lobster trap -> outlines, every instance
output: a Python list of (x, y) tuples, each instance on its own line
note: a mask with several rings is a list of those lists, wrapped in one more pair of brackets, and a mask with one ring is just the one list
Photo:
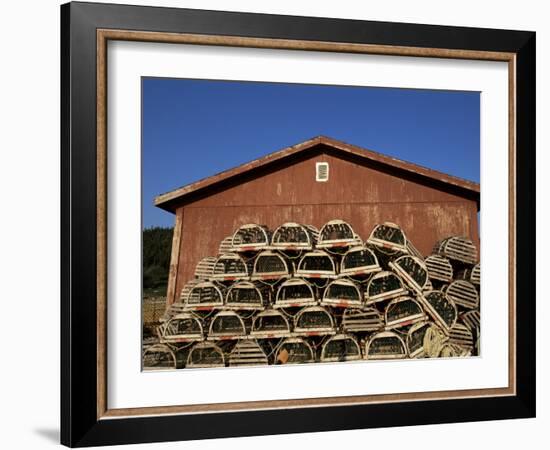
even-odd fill
[(453, 300), (456, 305), (466, 309), (476, 309), (479, 305), (479, 296), (477, 290), (473, 284), (464, 280), (456, 280), (447, 286), (444, 293)]
[(252, 337), (260, 339), (275, 339), (292, 336), (289, 322), (285, 315), (277, 310), (269, 309), (259, 313), (253, 318), (252, 327), (250, 334)]
[(252, 277), (253, 280), (258, 280), (270, 283), (275, 283), (283, 278), (287, 278), (291, 276), (291, 268), (283, 256), (279, 253), (271, 251), (262, 251), (256, 258), (254, 262)]
[(425, 321), (427, 318), (421, 305), (417, 301), (410, 297), (401, 297), (392, 300), (387, 306), (385, 312), (385, 328), (388, 330), (409, 326), (421, 321)]
[(218, 248), (218, 254), (222, 254), (229, 253), (232, 251), (232, 246), (233, 236), (232, 235), (225, 237), (220, 243), (220, 244)]
[(380, 271), (381, 269), (376, 256), (372, 250), (364, 246), (357, 246), (349, 249), (345, 254), (342, 259), (340, 267), (340, 274), (343, 276), (347, 276), (355, 278), (363, 278), (371, 274), (371, 273)]
[(474, 337), (472, 331), (468, 327), (463, 324), (457, 322), (449, 331), (449, 343), (456, 345), (470, 352), (474, 349)]
[(219, 256), (214, 264), (211, 277), (212, 279), (224, 282), (230, 281), (229, 282), (242, 279), (246, 279), (249, 275), (247, 266), (243, 259), (236, 253), (226, 253)]
[(275, 358), (276, 364), (294, 364), (311, 363), (315, 362), (315, 352), (308, 342), (301, 338), (288, 338), (280, 343), (276, 351), (276, 356)]
[(366, 341), (365, 348), (365, 358), (370, 360), (389, 359), (402, 359), (407, 357), (407, 350), (403, 339), (396, 333), (389, 331), (385, 331), (374, 334)]
[(457, 275), (457, 279), (462, 279), (469, 282), (473, 284), (479, 288), (480, 284), (480, 265), (478, 262), (475, 266), (461, 270)]
[(283, 282), (280, 286), (277, 291), (274, 307), (278, 308), (297, 307), (312, 306), (317, 304), (315, 292), (313, 286), (305, 280), (300, 278), (292, 278)]
[(352, 307), (361, 307), (363, 304), (363, 296), (359, 286), (351, 280), (345, 279), (338, 279), (331, 282), (324, 291), (321, 303), (323, 305), (343, 308)]
[(445, 256), (437, 255), (431, 255), (425, 259), (425, 263), (428, 273), (429, 279), (439, 281), (439, 282), (450, 283), (453, 279), (453, 268), (450, 262)]
[(287, 252), (297, 252), (305, 250), (313, 250), (318, 238), (319, 232), (314, 227), (307, 225), (303, 225), (292, 222), (288, 222), (278, 227), (274, 232), (272, 236), (271, 243), (272, 248)]
[(436, 324), (427, 321), (417, 323), (409, 329), (406, 339), (406, 343), (409, 357), (412, 358), (433, 357), (437, 357), (443, 344), (449, 339)]
[(297, 334), (302, 334), (308, 336), (324, 335), (335, 334), (335, 324), (332, 316), (325, 308), (318, 306), (314, 306), (310, 307), (306, 307), (299, 311), (294, 320), (294, 332)]
[(445, 358), (460, 357), (464, 357), (471, 356), (471, 352), (468, 350), (454, 344), (447, 343), (442, 346), (438, 357)]
[(428, 280), (428, 272), (426, 266), (422, 260), (416, 256), (404, 255), (389, 263), (389, 267), (403, 279), (407, 285), (417, 293), (421, 294)]
[(318, 241), (316, 247), (322, 249), (335, 250), (353, 246), (362, 245), (361, 239), (354, 231), (350, 224), (342, 220), (332, 220), (323, 225), (320, 231)]
[(269, 293), (264, 285), (245, 281), (241, 281), (232, 285), (228, 290), (226, 297), (225, 308), (233, 310), (261, 310), (268, 304), (269, 298)]
[(220, 286), (212, 282), (207, 281), (198, 283), (191, 287), (187, 296), (185, 306), (186, 304), (186, 309), (197, 310), (207, 310), (222, 307), (224, 302), (224, 289)]
[(186, 368), (208, 368), (225, 367), (225, 359), (223, 351), (215, 344), (211, 342), (201, 342), (194, 345), (191, 349), (188, 355)]
[(457, 262), (470, 265), (476, 264), (477, 260), (477, 249), (471, 240), (466, 237), (460, 236), (454, 236), (443, 239), (434, 245), (433, 253), (439, 254), (444, 256), (451, 260), (457, 261)]
[(250, 340), (239, 340), (229, 355), (228, 360), (229, 366), (239, 366), (262, 365), (268, 365), (268, 358), (264, 351), (257, 342), (256, 340), (252, 339)]
[(360, 346), (356, 339), (353, 336), (344, 334), (338, 334), (329, 338), (322, 347), (320, 359), (321, 362), (340, 362), (353, 361), (362, 359), (361, 350)]
[(269, 248), (271, 240), (271, 234), (269, 230), (265, 225), (251, 224), (245, 224), (238, 228), (233, 235), (231, 245), (231, 250), (237, 252), (256, 252)]
[(418, 297), (428, 313), (448, 336), (450, 330), (455, 324), (457, 320), (457, 309), (455, 303), (443, 292), (434, 290)]
[(220, 311), (211, 319), (207, 340), (232, 340), (245, 338), (247, 334), (247, 329), (244, 320), (239, 314), (234, 311)]
[(407, 246), (407, 239), (402, 229), (396, 224), (389, 222), (385, 222), (382, 224), (377, 224), (373, 229), (367, 241), (369, 244), (381, 249), (385, 253), (395, 254), (396, 253), (408, 253)]
[(209, 281), (213, 274), (217, 258), (209, 256), (204, 258), (200, 260), (196, 267), (195, 272), (195, 279), (203, 281)]
[(142, 358), (142, 366), (143, 370), (171, 370), (177, 368), (177, 361), (175, 352), (168, 346), (163, 344), (155, 344), (145, 349)]
[(369, 305), (399, 297), (408, 293), (407, 289), (404, 286), (401, 278), (394, 273), (388, 271), (385, 271), (374, 274), (368, 282), (364, 293), (366, 304)]
[(161, 327), (161, 342), (166, 343), (178, 343), (198, 341), (203, 340), (203, 328), (201, 320), (193, 314), (189, 313), (182, 313), (174, 316)]
[(327, 252), (320, 250), (309, 252), (303, 255), (298, 264), (298, 267), (296, 271), (296, 276), (308, 278), (333, 279), (337, 277), (336, 270), (336, 265), (334, 260)]
[(342, 319), (342, 330), (347, 333), (354, 332), (370, 332), (380, 330), (384, 325), (383, 319), (380, 313), (374, 308), (366, 308), (362, 309), (346, 309), (343, 314)]
[(480, 314), (479, 310), (473, 310), (463, 313), (460, 317), (461, 321), (470, 329), (470, 331), (474, 332), (479, 335), (480, 325)]

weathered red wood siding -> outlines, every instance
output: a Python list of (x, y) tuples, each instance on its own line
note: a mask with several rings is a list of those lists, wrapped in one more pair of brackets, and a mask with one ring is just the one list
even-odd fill
[[(441, 238), (451, 235), (467, 235), (478, 244), (478, 227), (476, 202), (419, 182), (404, 179), (394, 173), (386, 173), (367, 165), (345, 160), (328, 154), (319, 154), (284, 168), (279, 169), (178, 208), (177, 213), (183, 216), (174, 298), (168, 298), (169, 304), (178, 296), (185, 282), (193, 277), (196, 263), (203, 257), (216, 254), (221, 240), (232, 233), (239, 226), (246, 223), (258, 223), (266, 225), (273, 229), (284, 222), (292, 221), (314, 225), (319, 228), (329, 220), (337, 218), (349, 222), (363, 239), (367, 239), (374, 225), (386, 221), (394, 222), (401, 226), (416, 247), (425, 255), (429, 254), (434, 243)], [(329, 182), (319, 182), (315, 180), (315, 162), (328, 162), (330, 167)]]

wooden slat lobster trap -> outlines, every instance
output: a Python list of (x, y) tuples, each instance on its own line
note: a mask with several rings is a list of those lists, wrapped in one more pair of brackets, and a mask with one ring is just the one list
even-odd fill
[(275, 358), (276, 364), (294, 364), (311, 363), (315, 362), (315, 353), (311, 345), (305, 340), (301, 338), (288, 338), (280, 343), (276, 350), (276, 356)]
[(252, 276), (252, 280), (257, 280), (269, 283), (275, 283), (283, 278), (290, 278), (292, 270), (291, 266), (284, 257), (284, 256), (277, 252), (271, 251), (264, 251), (258, 254), (254, 262)]
[(433, 322), (425, 321), (414, 324), (409, 330), (406, 339), (409, 358), (437, 357), (443, 344), (449, 339), (442, 330)]
[(456, 305), (466, 309), (476, 309), (479, 305), (479, 295), (474, 285), (466, 280), (461, 280), (454, 281), (446, 287), (445, 292), (454, 302)]
[(363, 295), (360, 287), (350, 279), (337, 279), (333, 281), (325, 288), (321, 302), (322, 305), (342, 308), (353, 307), (359, 307), (363, 306)]
[(449, 343), (456, 345), (470, 352), (474, 349), (474, 337), (472, 331), (468, 327), (461, 323), (456, 322), (449, 332)]
[(461, 321), (473, 332), (476, 332), (476, 334), (479, 334), (480, 324), (480, 314), (479, 310), (473, 310), (463, 313), (460, 317)]
[(156, 344), (146, 348), (143, 353), (142, 358), (142, 364), (143, 370), (151, 371), (154, 370), (172, 370), (177, 368), (177, 362), (176, 355), (172, 348), (164, 344)]
[(361, 239), (355, 232), (350, 224), (342, 220), (336, 219), (337, 220), (332, 220), (323, 225), (319, 233), (318, 241), (316, 247), (321, 249), (325, 249), (335, 251), (341, 249), (345, 250), (345, 248), (359, 245), (363, 245)]
[(191, 287), (187, 296), (185, 306), (186, 304), (186, 309), (195, 310), (207, 310), (222, 307), (224, 303), (224, 291), (223, 287), (209, 281), (198, 283)]
[(285, 315), (279, 311), (272, 309), (268, 309), (257, 314), (253, 319), (250, 335), (251, 336), (258, 339), (276, 339), (291, 336), (291, 330), (289, 322)]
[(353, 336), (348, 334), (338, 334), (329, 338), (322, 347), (320, 359), (321, 362), (342, 362), (360, 360), (362, 359), (361, 349), (359, 344)]
[(233, 234), (229, 236), (225, 237), (220, 243), (219, 247), (218, 248), (218, 253), (219, 255), (227, 253), (231, 253), (232, 249)]
[(243, 259), (236, 253), (226, 253), (219, 256), (214, 264), (211, 277), (215, 280), (223, 282), (231, 282), (237, 280), (247, 279), (249, 277), (249, 273), (247, 265)]
[(428, 271), (428, 276), (430, 280), (434, 280), (439, 282), (450, 283), (453, 279), (453, 268), (450, 262), (445, 256), (437, 255), (431, 255), (425, 259), (425, 264)]
[(394, 332), (388, 331), (384, 331), (375, 334), (366, 341), (364, 354), (365, 358), (369, 360), (392, 359), (402, 359), (407, 357), (407, 350), (404, 341), (399, 335)]
[(443, 255), (449, 259), (465, 264), (476, 264), (477, 260), (477, 250), (473, 242), (465, 236), (451, 236), (436, 243), (432, 253)]
[(355, 332), (371, 332), (380, 330), (384, 325), (383, 319), (380, 313), (374, 308), (368, 308), (358, 309), (352, 308), (354, 309), (346, 309), (343, 314), (342, 319), (342, 328), (345, 333)]
[(369, 244), (378, 248), (387, 254), (408, 253), (407, 244), (407, 239), (402, 229), (396, 224), (389, 222), (385, 222), (381, 224), (377, 224), (373, 229), (367, 241)]
[(312, 285), (306, 280), (299, 278), (292, 278), (285, 281), (278, 287), (274, 308), (289, 308), (309, 306), (313, 306), (318, 303), (316, 297), (315, 291)]
[(428, 280), (428, 272), (425, 264), (419, 257), (408, 255), (404, 255), (389, 263), (390, 268), (401, 277), (410, 288), (418, 294), (421, 294)]
[(364, 293), (366, 305), (369, 305), (399, 297), (406, 294), (408, 292), (399, 276), (392, 272), (385, 271), (374, 274), (368, 282)]
[(244, 281), (240, 281), (230, 286), (227, 292), (225, 304), (225, 309), (236, 310), (261, 310), (269, 303), (269, 293), (263, 284)]
[(393, 299), (387, 306), (385, 310), (385, 326), (386, 330), (390, 330), (409, 326), (421, 321), (425, 321), (427, 318), (420, 303), (415, 300), (411, 297), (398, 297), (400, 298)]
[(294, 333), (300, 335), (311, 336), (335, 334), (335, 322), (330, 312), (325, 308), (318, 306), (314, 306), (310, 307), (306, 307), (299, 311), (294, 320)]
[(264, 351), (257, 342), (257, 341), (253, 339), (247, 340), (239, 340), (229, 355), (228, 360), (229, 366), (239, 366), (262, 365), (268, 365), (268, 358)]
[(287, 252), (293, 252), (307, 250), (313, 250), (317, 241), (319, 233), (313, 226), (300, 224), (292, 222), (287, 222), (277, 228), (274, 232), (271, 239), (271, 248)]
[(466, 268), (462, 270), (458, 273), (456, 278), (468, 281), (473, 284), (479, 288), (480, 284), (480, 265), (479, 263), (474, 266)]
[(160, 338), (161, 342), (166, 343), (177, 343), (199, 341), (203, 339), (203, 326), (200, 318), (191, 313), (182, 313), (174, 316), (161, 327)]
[(215, 257), (209, 256), (200, 260), (196, 266), (195, 273), (195, 279), (203, 281), (209, 281), (212, 277), (217, 258)]
[(442, 358), (465, 357), (472, 356), (470, 351), (459, 346), (454, 344), (447, 343), (442, 346), (438, 357)]
[(186, 368), (208, 368), (225, 367), (225, 359), (223, 351), (215, 344), (211, 342), (201, 342), (194, 345), (189, 352), (187, 360)]
[(381, 270), (378, 260), (374, 252), (365, 246), (355, 246), (348, 250), (343, 257), (340, 266), (340, 275), (359, 279), (363, 279), (373, 273)]
[(271, 232), (265, 225), (251, 224), (246, 224), (239, 227), (232, 236), (231, 250), (237, 252), (255, 252), (268, 249), (270, 247), (271, 239)]
[(225, 311), (225, 310), (217, 313), (211, 320), (207, 340), (232, 340), (245, 338), (247, 334), (247, 328), (244, 320), (236, 311)]
[(322, 250), (317, 250), (315, 251), (305, 253), (300, 260), (296, 272), (296, 276), (313, 279), (319, 279), (324, 280), (337, 278), (337, 270), (335, 261), (328, 253)]
[(434, 290), (422, 295), (418, 296), (419, 301), (422, 303), (426, 311), (448, 336), (450, 330), (455, 324), (457, 320), (457, 309), (454, 303), (443, 291)]

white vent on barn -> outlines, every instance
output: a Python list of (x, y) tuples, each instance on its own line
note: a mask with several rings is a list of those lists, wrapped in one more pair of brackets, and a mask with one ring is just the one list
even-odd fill
[(228, 359), (229, 366), (239, 366), (262, 365), (268, 365), (268, 359), (265, 353), (256, 340), (239, 340), (231, 352)]
[(243, 252), (253, 252), (267, 249), (270, 245), (271, 237), (270, 232), (265, 225), (251, 224), (245, 224), (238, 228), (235, 232), (232, 239), (232, 251)]
[(274, 306), (276, 308), (297, 307), (312, 306), (317, 304), (315, 292), (311, 284), (305, 280), (300, 278), (292, 278), (283, 282), (277, 290), (276, 299)]
[(418, 298), (424, 306), (428, 313), (433, 319), (443, 330), (447, 335), (457, 320), (457, 311), (455, 303), (443, 292), (434, 290), (422, 295), (418, 296)]
[(433, 253), (439, 254), (458, 262), (466, 264), (476, 264), (477, 260), (477, 249), (471, 240), (466, 237), (460, 236), (452, 236), (436, 243), (433, 250)]
[(217, 258), (208, 256), (202, 259), (197, 265), (195, 271), (195, 278), (199, 280), (206, 281), (210, 280), (212, 276)]
[(345, 249), (347, 247), (362, 245), (362, 242), (360, 238), (354, 231), (350, 224), (342, 220), (332, 220), (323, 225), (319, 233), (319, 238), (317, 244), (317, 248), (336, 249)]
[(437, 255), (431, 255), (425, 259), (425, 264), (428, 271), (429, 279), (438, 281), (446, 283), (450, 283), (453, 278), (453, 268), (450, 262), (445, 256)]
[(291, 332), (289, 323), (285, 315), (278, 311), (269, 309), (261, 312), (256, 315), (253, 320), (250, 336), (261, 339), (274, 339), (284, 337), (289, 337)]
[(315, 362), (315, 354), (310, 344), (302, 338), (289, 338), (280, 343), (276, 351), (275, 364), (298, 364)]
[(204, 368), (225, 367), (225, 360), (223, 352), (216, 344), (209, 342), (201, 342), (194, 345), (188, 354), (187, 363), (187, 368)]
[(392, 272), (385, 271), (374, 274), (368, 282), (365, 292), (365, 300), (367, 305), (392, 299), (406, 294), (407, 292), (400, 278)]
[(219, 311), (213, 318), (210, 323), (210, 327), (207, 340), (233, 340), (242, 338), (246, 336), (247, 332), (245, 324), (243, 320), (239, 314), (233, 311)]
[(407, 285), (417, 293), (421, 294), (428, 280), (428, 272), (425, 264), (419, 257), (408, 255), (404, 255), (389, 263), (389, 267), (400, 276), (401, 276)]
[(333, 258), (327, 253), (321, 250), (316, 250), (305, 254), (300, 260), (296, 274), (298, 276), (309, 278), (336, 278), (336, 266)]
[(374, 272), (377, 272), (381, 270), (376, 256), (372, 250), (364, 246), (356, 246), (349, 249), (342, 258), (340, 272), (341, 276), (347, 276), (357, 278), (363, 278)]
[(272, 236), (271, 244), (274, 249), (285, 251), (291, 251), (312, 250), (318, 238), (318, 231), (313, 227), (292, 222), (288, 222), (278, 227), (275, 231)]
[(190, 313), (184, 313), (173, 316), (162, 328), (161, 337), (161, 341), (165, 343), (176, 343), (197, 341), (203, 339), (203, 329), (201, 321), (198, 317)]
[(396, 333), (389, 331), (383, 331), (385, 332), (376, 333), (368, 339), (365, 345), (365, 358), (370, 360), (387, 359), (401, 359), (407, 357), (407, 350), (403, 339)]
[(477, 290), (473, 284), (464, 280), (456, 280), (447, 286), (445, 293), (453, 300), (456, 305), (466, 309), (476, 309), (479, 305), (479, 296)]
[(171, 348), (163, 344), (156, 344), (145, 349), (144, 354), (143, 352), (142, 366), (144, 370), (169, 370), (177, 368), (176, 357)]
[(405, 327), (427, 319), (427, 316), (425, 315), (421, 306), (417, 301), (410, 297), (401, 297), (391, 301), (386, 308), (385, 313), (386, 330), (388, 330)]
[(296, 316), (294, 330), (296, 333), (305, 334), (309, 336), (335, 334), (335, 325), (331, 314), (323, 307), (314, 306), (312, 307), (307, 307), (301, 310)]
[(222, 307), (224, 302), (224, 294), (221, 287), (211, 282), (201, 282), (192, 287), (186, 299), (186, 309), (204, 310)]
[(234, 284), (230, 287), (227, 293), (225, 306), (227, 309), (242, 310), (257, 310), (262, 309), (268, 303), (268, 293), (259, 284), (243, 281)]
[(342, 329), (346, 332), (368, 332), (380, 330), (383, 326), (383, 319), (379, 312), (374, 308), (354, 309), (345, 309), (342, 319)]
[(221, 281), (233, 281), (246, 278), (249, 276), (247, 266), (243, 259), (236, 253), (226, 253), (218, 257), (213, 267), (212, 278)]
[(357, 341), (353, 336), (344, 334), (339, 334), (329, 338), (325, 343), (322, 348), (320, 360), (322, 362), (338, 362), (353, 361), (362, 359), (360, 346)]
[(282, 255), (276, 252), (270, 251), (264, 251), (257, 256), (254, 262), (254, 266), (252, 275), (252, 279), (270, 282), (275, 282), (283, 278), (288, 278), (291, 274), (291, 269)]
[(438, 326), (430, 322), (422, 322), (414, 325), (409, 329), (406, 340), (408, 352), (410, 358), (437, 357), (444, 343), (447, 342), (448, 338)]
[(329, 179), (329, 163), (327, 162), (316, 162), (316, 181), (319, 182), (327, 182)]
[(344, 308), (351, 307), (361, 307), (363, 303), (363, 295), (358, 285), (352, 281), (347, 279), (338, 279), (331, 282), (324, 291), (321, 304), (329, 306)]

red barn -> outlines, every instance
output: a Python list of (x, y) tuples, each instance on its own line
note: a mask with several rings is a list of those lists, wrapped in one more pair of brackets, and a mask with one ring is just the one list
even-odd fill
[(479, 243), (477, 214), (480, 204), (480, 189), (479, 184), (442, 173), (329, 138), (320, 136), (161, 195), (155, 199), (155, 205), (176, 215), (167, 298), (168, 304), (174, 303), (186, 282), (194, 277), (195, 266), (204, 257), (217, 255), (220, 242), (243, 224), (254, 223), (265, 225), (272, 230), (286, 222), (309, 224), (318, 228), (331, 219), (341, 219), (351, 224), (356, 233), (366, 241), (375, 225), (387, 221), (399, 224), (417, 249), (425, 255), (429, 254), (435, 242), (450, 235), (466, 235), (475, 243)]

